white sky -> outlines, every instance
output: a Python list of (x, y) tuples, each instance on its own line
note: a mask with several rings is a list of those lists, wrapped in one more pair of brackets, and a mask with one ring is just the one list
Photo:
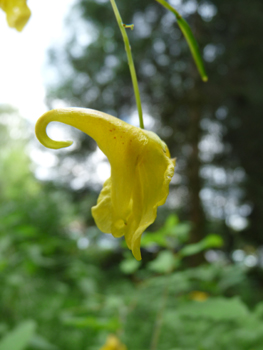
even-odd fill
[[(65, 30), (63, 35), (64, 22), (75, 0), (29, 0), (27, 1), (32, 13), (31, 18), (21, 33), (10, 27), (7, 24), (4, 12), (0, 8), (0, 45), (1, 49), (0, 60), (0, 104), (9, 104), (18, 109), (21, 116), (31, 121), (33, 125), (42, 114), (48, 110), (45, 104), (45, 85), (44, 87), (45, 66), (47, 63), (47, 50), (57, 43), (61, 44), (64, 40), (65, 36)], [(92, 169), (87, 168), (88, 172), (73, 166), (73, 169), (76, 173), (75, 183), (71, 186), (75, 188), (80, 188), (88, 181), (96, 183), (103, 183), (110, 174), (110, 167), (105, 157), (99, 149), (96, 153), (96, 161), (89, 159), (91, 166), (95, 167), (94, 163), (98, 163), (97, 172)], [(52, 178), (52, 170), (56, 169), (56, 176), (58, 171), (56, 168), (57, 160), (57, 151), (41, 148), (37, 148), (32, 144), (29, 151), (31, 158), (37, 166), (36, 171), (36, 176), (40, 179), (44, 180)], [(63, 128), (56, 128), (54, 124), (49, 130), (49, 135), (55, 139), (63, 139)]]
[(44, 100), (45, 96), (44, 79), (44, 64), (47, 58), (46, 53), (48, 48), (63, 37), (63, 31), (64, 20), (75, 0), (28, 0), (28, 4), (32, 12), (32, 16), (24, 29), (21, 33), (11, 28), (7, 24), (4, 11), (0, 10), (0, 46), (1, 50), (0, 59), (0, 104), (9, 104), (17, 108), (22, 116), (34, 122), (47, 110)]

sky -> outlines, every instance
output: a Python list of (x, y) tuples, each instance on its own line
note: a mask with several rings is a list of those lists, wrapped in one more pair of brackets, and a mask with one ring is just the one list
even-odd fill
[(0, 104), (9, 104), (19, 110), (21, 116), (34, 122), (47, 110), (45, 103), (45, 88), (44, 84), (45, 66), (47, 59), (47, 51), (50, 47), (63, 38), (63, 34), (64, 20), (69, 12), (74, 0), (27, 0), (32, 13), (31, 18), (22, 32), (18, 32), (7, 25), (4, 12), (0, 9), (0, 45), (1, 49), (0, 60)]
[[(57, 44), (61, 45), (65, 37), (65, 27), (64, 22), (75, 0), (29, 0), (27, 1), (32, 13), (31, 18), (21, 33), (7, 25), (5, 14), (0, 8), (0, 45), (1, 49), (0, 60), (0, 104), (8, 104), (17, 109), (20, 115), (31, 123), (33, 131), (35, 123), (40, 116), (48, 110), (45, 104), (45, 76), (47, 76), (47, 53), (49, 48)], [(53, 179), (52, 172), (58, 177), (57, 162), (57, 151), (47, 149), (38, 144), (34, 138), (29, 146), (28, 153), (36, 166), (35, 173), (36, 177), (42, 180)], [(102, 168), (98, 170), (96, 175), (93, 170), (93, 177), (97, 175), (96, 182), (103, 183), (110, 174), (109, 165), (105, 163), (106, 158), (101, 151), (97, 150), (97, 164)], [(81, 170), (71, 187), (78, 188), (82, 186), (88, 181), (96, 180), (91, 178), (86, 170), (85, 172)], [(62, 139), (65, 137), (63, 128), (52, 123), (48, 131), (51, 138), (58, 139)], [(94, 165), (95, 162), (90, 159), (90, 163)]]
[[(20, 115), (31, 123), (33, 131), (35, 123), (40, 116), (48, 110), (45, 104), (45, 83), (48, 72), (47, 69), (48, 49), (56, 45), (56, 42), (60, 47), (65, 38), (65, 20), (75, 0), (29, 0), (27, 1), (32, 13), (31, 18), (21, 33), (8, 26), (5, 18), (5, 14), (0, 8), (0, 45), (1, 49), (0, 60), (0, 104), (8, 104), (17, 109)], [(110, 175), (110, 167), (105, 156), (98, 148), (94, 155), (87, 160), (87, 163), (82, 166), (72, 165), (70, 170), (73, 171), (76, 176), (72, 182), (71, 186), (76, 189), (83, 187), (88, 182), (101, 185)], [(59, 170), (57, 166), (58, 160), (57, 156), (58, 150), (50, 150), (43, 147), (34, 140), (29, 145), (28, 153), (36, 166), (35, 171), (36, 177), (41, 180), (46, 180), (54, 178), (64, 176), (67, 171), (65, 167)], [(66, 132), (60, 124), (53, 123), (48, 130), (49, 135), (54, 139), (65, 139)], [(75, 147), (76, 143), (70, 147)]]

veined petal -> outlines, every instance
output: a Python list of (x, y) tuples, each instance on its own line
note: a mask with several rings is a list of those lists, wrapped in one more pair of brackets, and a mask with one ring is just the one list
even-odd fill
[(111, 178), (110, 178), (105, 181), (105, 182), (98, 198), (98, 204), (94, 207), (92, 207), (92, 215), (94, 218), (98, 227), (102, 232), (107, 233), (111, 233), (112, 221), (112, 209), (111, 188)]
[(27, 0), (0, 0), (0, 6), (6, 14), (6, 18), (9, 26), (13, 28), (15, 28), (19, 31), (22, 31), (24, 27), (28, 21), (31, 15), (31, 12), (27, 5)]
[(46, 127), (50, 121), (58, 121), (75, 127), (83, 131), (95, 139), (99, 147), (108, 158), (111, 165), (111, 176), (105, 183), (98, 199), (97, 205), (92, 208), (92, 214), (99, 229), (106, 233), (112, 233), (116, 238), (124, 235), (128, 246), (132, 251), (137, 260), (141, 260), (140, 247), (140, 240), (143, 232), (155, 219), (158, 206), (164, 204), (168, 194), (170, 181), (173, 175), (175, 163), (170, 157), (169, 151), (165, 143), (155, 134), (130, 125), (110, 115), (90, 109), (72, 108), (64, 108), (50, 111), (44, 114), (38, 121), (36, 125), (36, 134), (40, 142), (47, 147), (56, 149), (72, 145), (71, 141), (64, 141), (58, 142), (49, 138), (46, 133)]
[(133, 254), (137, 260), (141, 260), (140, 245), (141, 235), (147, 227), (155, 221), (157, 213), (157, 207), (165, 203), (167, 197), (169, 192), (169, 184), (174, 173), (175, 160), (171, 159), (167, 145), (155, 134), (148, 131), (142, 131), (148, 135), (148, 142), (145, 146), (139, 157), (137, 167), (136, 166), (135, 184), (133, 190), (133, 203), (132, 214), (129, 219), (129, 229), (126, 234), (125, 237), (128, 247), (132, 250)]

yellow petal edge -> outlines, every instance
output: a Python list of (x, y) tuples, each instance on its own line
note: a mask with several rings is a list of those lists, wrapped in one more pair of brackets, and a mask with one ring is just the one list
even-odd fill
[(99, 229), (105, 233), (110, 233), (115, 237), (125, 236), (126, 244), (137, 260), (141, 260), (140, 244), (141, 236), (147, 227), (155, 221), (157, 213), (157, 207), (164, 204), (169, 192), (169, 184), (174, 173), (175, 159), (171, 159), (169, 151), (166, 145), (155, 133), (135, 127), (117, 118), (102, 112), (90, 109), (78, 108), (65, 108), (52, 110), (46, 113), (37, 121), (35, 130), (38, 140), (46, 147), (56, 149), (70, 146), (72, 141), (55, 141), (49, 138), (45, 131), (47, 126), (51, 121), (61, 122), (74, 127), (86, 133), (96, 141), (98, 146), (107, 157), (111, 165), (111, 177), (105, 181), (96, 205), (92, 209), (92, 215)]
[(31, 15), (31, 12), (27, 5), (27, 1), (25, 0), (0, 0), (0, 8), (6, 13), (6, 17), (8, 24), (11, 28), (14, 28), (19, 31), (19, 32), (23, 30), (24, 27), (28, 21)]
[(112, 335), (109, 335), (105, 344), (99, 349), (102, 350), (127, 350), (127, 347), (123, 344), (120, 341), (115, 335), (111, 334)]

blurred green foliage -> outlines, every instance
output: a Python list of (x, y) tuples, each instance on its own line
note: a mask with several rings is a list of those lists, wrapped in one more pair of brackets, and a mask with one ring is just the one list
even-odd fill
[(0, 345), (0, 350), (21, 350), (25, 349), (33, 335), (35, 330), (35, 323), (32, 321), (24, 321), (17, 326), (16, 329), (10, 332), (1, 340)]

